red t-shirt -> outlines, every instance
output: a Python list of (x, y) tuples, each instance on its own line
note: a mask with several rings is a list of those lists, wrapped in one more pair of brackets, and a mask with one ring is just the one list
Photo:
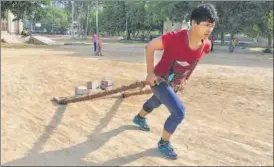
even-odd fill
[(162, 36), (162, 40), (164, 48), (164, 51), (161, 59), (157, 65), (155, 67), (154, 71), (157, 76), (161, 76), (167, 79), (173, 72), (174, 75), (173, 82), (177, 84), (179, 84), (183, 83), (187, 75), (192, 72), (193, 68), (202, 57), (205, 53), (206, 54), (210, 52), (211, 44), (211, 42), (207, 39), (203, 41), (203, 43), (199, 49), (195, 50), (191, 50), (188, 45), (188, 40), (187, 31), (188, 30), (184, 29), (177, 32), (171, 32), (167, 33)]

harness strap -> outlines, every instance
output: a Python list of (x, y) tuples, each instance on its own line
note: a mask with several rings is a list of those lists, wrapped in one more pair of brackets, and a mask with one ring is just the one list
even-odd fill
[[(164, 76), (160, 76), (156, 83), (158, 84), (162, 82), (166, 82), (167, 83), (172, 87), (173, 87), (175, 91), (178, 91), (182, 90), (183, 86), (182, 84), (178, 84), (174, 83), (174, 81), (176, 78), (176, 76), (174, 72), (172, 70), (170, 73)], [(186, 72), (182, 78), (188, 79), (195, 68), (199, 61), (197, 60), (195, 60), (191, 63), (190, 68), (187, 72)], [(174, 66), (175, 61), (173, 61), (171, 68)], [(180, 74), (179, 75), (183, 73), (184, 72), (180, 72), (176, 74)]]

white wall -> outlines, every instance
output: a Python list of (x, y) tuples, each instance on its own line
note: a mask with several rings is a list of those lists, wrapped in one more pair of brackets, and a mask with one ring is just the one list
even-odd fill
[(7, 18), (8, 22), (8, 33), (13, 34), (14, 34), (14, 23), (11, 21), (14, 19), (14, 15), (9, 11), (8, 12), (8, 20)]
[(8, 11), (8, 19), (7, 17), (8, 25), (8, 33), (13, 34), (17, 34), (17, 35), (21, 33), (23, 30), (23, 22), (21, 21), (12, 21), (15, 17), (12, 12)]

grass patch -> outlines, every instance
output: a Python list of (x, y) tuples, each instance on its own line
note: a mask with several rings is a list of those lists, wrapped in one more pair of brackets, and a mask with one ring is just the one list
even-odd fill
[(120, 40), (118, 41), (113, 42), (115, 43), (128, 44), (144, 44), (148, 43), (148, 41), (144, 41), (134, 40)]
[(33, 48), (55, 48), (59, 46), (57, 45), (41, 45), (29, 44), (23, 43), (25, 44), (15, 44), (1, 43), (1, 48), (9, 48), (18, 49)]
[(252, 47), (248, 50), (253, 51), (263, 51), (264, 49), (265, 48), (256, 47)]
[(273, 48), (271, 49), (260, 47), (250, 47), (249, 50), (252, 51), (260, 52), (267, 53), (273, 53)]

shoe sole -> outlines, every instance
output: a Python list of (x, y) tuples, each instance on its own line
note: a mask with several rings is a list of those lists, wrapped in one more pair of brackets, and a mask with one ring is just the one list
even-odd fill
[(150, 129), (147, 129), (143, 128), (137, 123), (133, 120), (133, 124), (134, 122), (137, 126), (138, 124), (139, 129), (143, 131), (150, 131)]
[(158, 148), (158, 150), (161, 154), (162, 155), (166, 158), (173, 160), (176, 160), (178, 158), (176, 157), (170, 157), (165, 154)]

